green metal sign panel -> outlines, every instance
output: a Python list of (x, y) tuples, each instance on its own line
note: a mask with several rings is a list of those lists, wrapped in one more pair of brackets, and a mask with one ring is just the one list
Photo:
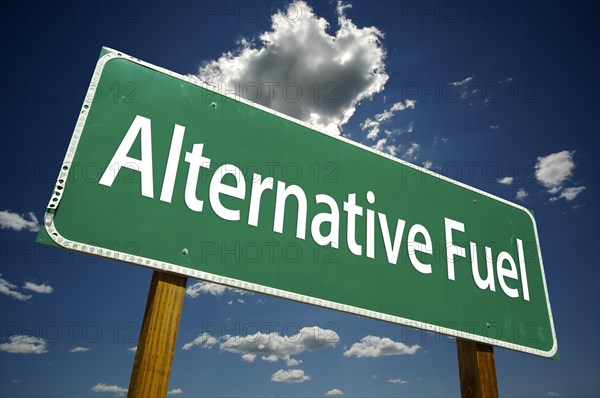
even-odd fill
[(100, 57), (65, 158), (38, 240), (70, 249), (245, 289), (548, 357), (555, 355), (557, 346), (535, 223), (531, 213), (522, 207), (340, 137), (320, 132), (301, 122), (233, 96), (221, 94), (192, 77), (182, 76), (106, 48)]

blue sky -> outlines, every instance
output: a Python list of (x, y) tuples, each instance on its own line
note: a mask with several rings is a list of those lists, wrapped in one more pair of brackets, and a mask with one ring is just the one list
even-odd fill
[[(0, 260), (0, 395), (8, 397), (96, 397), (122, 395), (127, 387), (151, 274), (150, 270), (34, 244), (35, 232), (51, 193), (101, 46), (108, 46), (177, 72), (228, 82), (283, 81), (293, 70), (305, 93), (313, 82), (305, 59), (322, 59), (320, 95), (335, 89), (340, 101), (317, 106), (309, 94), (296, 103), (273, 101), (272, 107), (309, 121), (312, 112), (320, 115), (311, 121), (360, 142), (527, 207), (536, 217), (561, 358), (554, 361), (496, 348), (496, 362), (500, 394), (509, 397), (593, 397), (599, 395), (598, 187), (599, 157), (599, 10), (595, 2), (508, 2), (460, 3), (397, 1), (350, 2), (342, 11), (335, 2), (302, 3), (238, 2), (203, 2), (9, 4), (3, 8), (1, 82)], [(189, 280), (170, 383), (171, 396), (316, 396), (334, 395), (376, 397), (460, 395), (455, 341), (446, 337), (270, 297), (195, 284), (200, 281)], [(257, 332), (272, 333), (271, 357), (252, 357), (255, 348), (223, 337), (228, 334), (252, 335)], [(302, 328), (318, 327), (327, 336), (317, 348), (293, 338)], [(331, 60), (351, 53), (342, 75)], [(300, 25), (313, 34), (301, 41), (292, 31)], [(321, 42), (338, 34), (337, 45), (328, 49)], [(231, 65), (243, 65), (245, 73), (237, 76)], [(280, 9), (279, 25), (270, 19)], [(351, 35), (345, 43), (340, 32)]]

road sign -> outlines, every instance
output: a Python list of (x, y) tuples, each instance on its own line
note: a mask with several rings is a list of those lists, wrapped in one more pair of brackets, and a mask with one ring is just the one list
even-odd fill
[(530, 212), (520, 206), (338, 136), (319, 131), (302, 122), (229, 94), (220, 93), (193, 77), (179, 75), (115, 51), (104, 48), (96, 68), (44, 220), (38, 240), (70, 249), (222, 284), (548, 357), (555, 355), (557, 347), (535, 222)]

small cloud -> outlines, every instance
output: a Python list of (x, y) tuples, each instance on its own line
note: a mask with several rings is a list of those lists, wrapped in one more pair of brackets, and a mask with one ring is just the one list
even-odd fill
[(537, 158), (537, 162), (535, 168), (535, 175), (539, 183), (545, 186), (550, 194), (556, 194), (563, 189), (563, 184), (572, 177), (573, 171), (575, 164), (573, 160), (574, 151), (564, 151)]
[(387, 143), (387, 138), (383, 138), (379, 140), (378, 140), (376, 144), (372, 146), (371, 147), (376, 150), (389, 154), (392, 156), (396, 156), (397, 153), (399, 149), (399, 147), (395, 145), (386, 145)]
[(514, 178), (512, 177), (507, 177), (509, 176), (505, 177), (504, 177), (497, 180), (498, 183), (505, 185), (510, 185), (514, 182)]
[(128, 351), (135, 353), (136, 353), (137, 349), (137, 346), (132, 347), (128, 348)]
[(300, 360), (299, 360), (292, 358), (286, 360), (286, 365), (292, 367), (292, 366), (296, 366), (302, 363), (304, 361)]
[(504, 79), (497, 82), (500, 84), (510, 83), (514, 80), (513, 79), (512, 77), (507, 77)]
[(450, 85), (457, 87), (463, 86), (464, 85), (472, 81), (475, 76), (476, 75), (472, 75), (460, 81), (451, 82)]
[(430, 170), (432, 168), (433, 164), (434, 163), (429, 160), (426, 160), (422, 165), (424, 169)]
[(348, 350), (343, 353), (344, 356), (349, 357), (354, 356), (358, 358), (391, 356), (396, 355), (414, 355), (421, 347), (418, 345), (408, 346), (404, 343), (391, 340), (392, 339), (368, 335), (352, 345)]
[(12, 213), (10, 210), (0, 211), (0, 229), (9, 229), (17, 231), (22, 231), (39, 232), (39, 222), (37, 218), (33, 212), (26, 213), (29, 219), (30, 220), (25, 219), (25, 214)]
[(498, 130), (500, 127), (500, 125), (490, 125), (489, 128), (493, 130)]
[(522, 201), (529, 196), (529, 195), (525, 189), (523, 188), (521, 188), (517, 190), (516, 195), (516, 199)]
[(420, 145), (416, 143), (413, 142), (410, 146), (405, 153), (405, 157), (409, 159), (416, 159), (417, 157), (417, 153), (420, 149)]
[(53, 292), (55, 290), (50, 285), (44, 284), (39, 285), (32, 282), (26, 282), (23, 288), (34, 292), (40, 294), (49, 294)]
[(271, 376), (271, 381), (275, 382), (292, 383), (301, 383), (309, 380), (312, 378), (307, 375), (306, 376), (304, 371), (299, 369), (287, 370), (280, 369)]
[(2, 351), (17, 354), (42, 354), (47, 353), (47, 343), (45, 339), (31, 336), (23, 335), (14, 335), (9, 337), (9, 342), (0, 344), (0, 351)]
[[(394, 104), (389, 108), (381, 113), (375, 115), (375, 120), (368, 118), (360, 125), (363, 131), (368, 131), (367, 138), (373, 140), (377, 139), (380, 129), (381, 123), (389, 120), (399, 111), (403, 111), (407, 109), (415, 109), (416, 100), (407, 99), (403, 102), (401, 101)], [(390, 136), (395, 133), (401, 134), (404, 131), (411, 133), (414, 128), (414, 123), (410, 122), (406, 130), (396, 129), (398, 130), (385, 130), (386, 135)]]
[(12, 381), (11, 379), (11, 383), (13, 383), (17, 384), (22, 383), (22, 380), (13, 379)]
[(7, 295), (21, 301), (25, 301), (29, 300), (33, 296), (24, 294), (18, 291), (18, 287), (10, 282), (2, 278), (0, 273), (0, 293)]
[(550, 393), (549, 391), (547, 395), (550, 397), (560, 397), (561, 395), (559, 393), (551, 391)]
[(113, 393), (117, 395), (124, 395), (128, 390), (129, 389), (114, 385), (108, 385), (104, 383), (99, 383), (90, 389), (94, 392), (104, 392)]
[(76, 347), (70, 350), (69, 351), (69, 352), (74, 353), (82, 353), (87, 352), (91, 350), (91, 348), (83, 347)]
[(183, 390), (180, 388), (174, 388), (176, 389), (169, 390), (167, 393), (167, 395), (178, 395), (183, 393)]
[(360, 126), (363, 131), (368, 131), (367, 135), (367, 139), (372, 139), (372, 140), (376, 139), (380, 131), (380, 122), (367, 118)]
[(325, 393), (325, 396), (340, 396), (344, 395), (344, 392), (342, 390), (335, 388), (332, 389)]
[(205, 332), (201, 334), (197, 337), (191, 342), (187, 343), (182, 346), (182, 350), (188, 350), (195, 346), (199, 346), (205, 348), (210, 348), (218, 343), (218, 339)]
[(408, 383), (407, 381), (399, 378), (395, 378), (397, 379), (393, 379), (387, 380), (390, 382), (388, 383), (397, 384), (404, 384)]
[(550, 198), (550, 201), (555, 201), (563, 198), (567, 201), (571, 201), (575, 199), (579, 194), (583, 192), (586, 188), (585, 186), (581, 186), (579, 187), (575, 187), (565, 188), (558, 197), (554, 197)]

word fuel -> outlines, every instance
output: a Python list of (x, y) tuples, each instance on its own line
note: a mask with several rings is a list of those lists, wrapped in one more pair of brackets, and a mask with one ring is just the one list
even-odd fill
[[(349, 193), (342, 205), (342, 213), (337, 202), (330, 195), (318, 194), (310, 200), (316, 204), (326, 204), (330, 211), (316, 214), (310, 222), (311, 238), (319, 245), (339, 249), (340, 237), (340, 214), (346, 218), (347, 230), (345, 236), (347, 247), (353, 255), (375, 259), (375, 240), (377, 235), (383, 240), (387, 262), (396, 265), (407, 227), (405, 220), (397, 219), (391, 232), (387, 215), (370, 209), (366, 209), (356, 204), (356, 193)], [(215, 214), (223, 220), (240, 222), (240, 210), (225, 207), (220, 200), (222, 195), (244, 200), (249, 196), (248, 224), (257, 228), (261, 206), (261, 197), (267, 191), (275, 191), (275, 209), (268, 209), (274, 212), (273, 232), (283, 234), (286, 201), (291, 197), (296, 200), (298, 211), (295, 237), (306, 240), (308, 199), (301, 186), (293, 185), (254, 173), (248, 196), (246, 181), (241, 170), (232, 164), (224, 164), (215, 171), (210, 181), (208, 201)], [(141, 177), (141, 196), (154, 199), (151, 119), (137, 115), (129, 128), (98, 184), (111, 187), (122, 167), (138, 171)], [(501, 291), (509, 297), (530, 300), (522, 239), (516, 239), (518, 258), (518, 267), (512, 255), (504, 251), (498, 253), (495, 264), (497, 278)], [(191, 151), (185, 153), (184, 161), (189, 164), (184, 196), (186, 205), (191, 211), (201, 213), (204, 208), (205, 198), (197, 198), (196, 193), (201, 169), (210, 169), (211, 159), (203, 155), (204, 144), (193, 144)], [(424, 225), (415, 224), (409, 227), (406, 235), (408, 252), (411, 264), (418, 273), (429, 274), (433, 272), (431, 263), (423, 262), (417, 258), (417, 252), (431, 256), (433, 252), (432, 238)], [(186, 127), (175, 124), (159, 200), (171, 203)], [(454, 244), (453, 239), (456, 234), (465, 232), (465, 225), (459, 221), (444, 217), (447, 276), (449, 280), (455, 280), (455, 257), (467, 258), (467, 248)], [(475, 242), (470, 242), (469, 247), (473, 279), (479, 289), (496, 291), (493, 256), (491, 248), (485, 246), (486, 278), (481, 277), (478, 265), (477, 247)], [(140, 134), (141, 158), (137, 159), (127, 156)], [(357, 242), (356, 229), (366, 227), (366, 239), (365, 244)], [(235, 178), (235, 185), (223, 184), (223, 178), (229, 174)], [(375, 192), (368, 191), (365, 198), (372, 206), (375, 202)], [(507, 280), (518, 281), (520, 277), (522, 290), (509, 286)], [(323, 224), (329, 225), (329, 233), (324, 235), (320, 232)]]

